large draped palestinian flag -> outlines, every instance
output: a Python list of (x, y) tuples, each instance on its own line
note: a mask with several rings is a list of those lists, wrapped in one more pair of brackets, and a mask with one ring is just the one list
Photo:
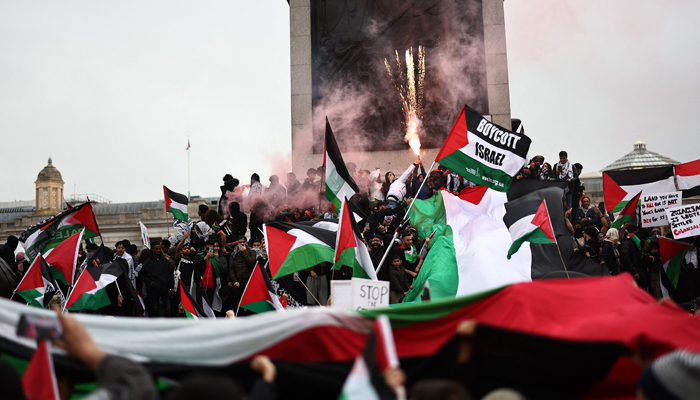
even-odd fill
[(19, 239), (25, 251), (26, 257), (30, 262), (40, 253), (45, 254), (64, 240), (77, 233), (85, 227), (83, 239), (90, 239), (100, 235), (100, 231), (97, 224), (91, 203), (85, 203), (78, 206), (73, 207), (59, 213), (54, 216), (31, 227), (21, 234)]
[(623, 209), (629, 200), (641, 191), (645, 195), (649, 195), (672, 192), (676, 191), (674, 180), (673, 166), (650, 168), (632, 170), (612, 171), (603, 172), (603, 186), (605, 207), (608, 212), (618, 213)]
[(187, 212), (188, 199), (185, 195), (172, 191), (165, 186), (163, 186), (166, 212), (171, 212), (174, 218), (183, 221), (188, 221), (188, 210)]
[(675, 172), (679, 190), (683, 191), (682, 197), (685, 198), (696, 196), (700, 196), (700, 160), (696, 160), (691, 162), (680, 164), (675, 166)]
[(95, 310), (111, 304), (110, 300), (106, 291), (106, 287), (117, 280), (124, 270), (119, 263), (113, 262), (103, 265), (86, 267), (78, 279), (67, 299), (65, 308), (74, 311), (84, 309)]
[(354, 194), (359, 192), (359, 188), (350, 174), (343, 159), (328, 119), (326, 117), (325, 148), (324, 152), (325, 182), (326, 187), (325, 189), (326, 197), (333, 206), (334, 209), (341, 207), (343, 198), (351, 198)]
[(528, 151), (532, 140), (522, 133), (515, 133), (490, 122), (475, 110), (465, 105), (460, 113), (437, 156), (436, 161), (463, 177), (480, 185), (484, 185), (493, 189), (504, 192), (508, 190), (514, 177), (525, 164)]
[(49, 303), (58, 289), (58, 287), (51, 273), (47, 264), (40, 253), (32, 263), (17, 287), (15, 293), (24, 299), (32, 306), (45, 308)]
[(519, 250), (522, 244), (527, 241), (540, 244), (556, 244), (556, 239), (545, 199), (539, 200), (528, 198), (521, 198), (505, 204), (506, 212), (504, 217), (504, 221), (510, 233), (513, 243), (508, 251), (508, 259)]
[[(430, 302), (359, 311), (314, 307), (241, 318), (232, 323), (210, 320), (191, 321), (186, 319), (157, 321), (138, 318), (108, 318), (82, 314), (80, 320), (98, 347), (139, 362), (155, 375), (176, 378), (193, 371), (226, 374), (233, 377), (248, 376), (250, 359), (260, 354), (270, 356), (278, 370), (276, 382), (284, 382), (284, 399), (337, 398), (355, 359), (365, 349), (374, 318), (385, 314), (390, 320), (398, 359), (410, 383), (429, 377), (452, 377), (468, 383), (474, 398), (481, 398), (490, 390), (505, 387), (516, 389), (530, 399), (633, 399), (636, 383), (642, 371), (633, 361), (633, 355), (639, 353), (657, 356), (679, 348), (700, 353), (700, 321), (689, 317), (687, 311), (669, 302), (660, 303), (637, 287), (629, 273), (611, 277), (541, 280), (514, 284), (488, 292), (448, 299), (434, 299)], [(16, 337), (15, 324), (21, 314), (52, 315), (48, 311), (1, 299), (0, 308), (4, 317), (0, 321), (0, 351), (3, 359), (21, 367), (33, 354), (34, 344)], [(461, 340), (455, 336), (459, 323), (472, 319), (477, 325), (469, 365), (455, 363)], [(54, 352), (53, 357), (67, 375), (94, 380), (93, 375), (64, 352)]]
[(336, 238), (334, 262), (335, 262), (334, 269), (338, 269), (344, 265), (352, 268), (354, 277), (377, 280), (375, 270), (367, 248), (363, 241), (362, 236), (349, 204), (348, 198), (343, 198), (343, 204), (340, 211), (338, 229)]
[(265, 240), (268, 251), (270, 273), (274, 279), (315, 266), (324, 262), (333, 263), (336, 233), (328, 229), (330, 227), (316, 224), (277, 222), (272, 222), (264, 225)]
[(659, 256), (661, 260), (665, 274), (672, 287), (667, 287), (663, 279), (661, 279), (661, 287), (664, 297), (669, 297), (669, 290), (673, 290), (677, 287), (682, 264), (688, 251), (692, 245), (663, 237), (659, 237)]
[(80, 245), (81, 240), (85, 232), (85, 228), (63, 241), (54, 248), (49, 251), (46, 256), (46, 263), (49, 264), (51, 272), (56, 279), (61, 281), (67, 285), (72, 287), (76, 271)]
[(271, 279), (268, 270), (256, 263), (250, 278), (241, 297), (239, 308), (243, 308), (256, 313), (261, 313), (269, 311), (284, 311), (284, 308), (277, 297), (271, 283)]

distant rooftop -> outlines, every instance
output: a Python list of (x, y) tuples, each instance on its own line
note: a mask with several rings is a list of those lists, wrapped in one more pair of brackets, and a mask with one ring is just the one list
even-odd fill
[(603, 171), (618, 170), (640, 169), (645, 168), (658, 167), (681, 164), (679, 162), (654, 152), (647, 150), (646, 143), (642, 141), (634, 143), (634, 150), (614, 162), (603, 169)]

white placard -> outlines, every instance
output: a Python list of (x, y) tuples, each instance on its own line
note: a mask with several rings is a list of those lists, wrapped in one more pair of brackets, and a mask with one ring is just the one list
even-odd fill
[(147, 229), (145, 225), (140, 221), (139, 222), (139, 223), (141, 231), (141, 236), (145, 247), (149, 249), (151, 248)]
[(346, 309), (352, 309), (352, 282), (349, 280), (331, 280), (331, 307), (335, 308)]
[(350, 280), (336, 281), (331, 281), (331, 304), (333, 308), (352, 309), (364, 309), (389, 306), (389, 282), (385, 281), (375, 281), (368, 279), (354, 278)]
[(368, 279), (354, 278), (352, 280), (353, 290), (353, 309), (364, 309), (389, 306), (389, 281), (376, 281)]
[(688, 237), (696, 236), (700, 235), (700, 204), (692, 204), (694, 205), (679, 206), (666, 209), (667, 215), (674, 238), (677, 239)]
[(642, 227), (653, 227), (664, 226), (668, 224), (668, 220), (666, 216), (666, 210), (670, 207), (674, 207), (682, 204), (681, 192), (672, 192), (668, 193), (663, 193), (647, 195), (643, 194), (641, 198), (641, 207)]

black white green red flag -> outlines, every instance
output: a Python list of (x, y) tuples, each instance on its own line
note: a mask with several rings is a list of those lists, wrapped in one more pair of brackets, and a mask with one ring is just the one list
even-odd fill
[(81, 240), (85, 232), (85, 228), (66, 239), (52, 249), (45, 255), (46, 263), (50, 265), (50, 270), (54, 277), (69, 286), (72, 287), (76, 271), (80, 245)]
[(556, 243), (556, 239), (545, 200), (535, 200), (528, 198), (521, 198), (505, 204), (506, 212), (503, 218), (511, 236), (513, 243), (508, 251), (508, 259), (520, 249), (521, 245), (525, 242), (529, 242), (541, 244), (552, 244)]
[(325, 189), (326, 197), (336, 210), (341, 207), (343, 198), (351, 198), (354, 194), (359, 192), (359, 188), (350, 174), (340, 152), (339, 148), (327, 117), (326, 120), (325, 145), (324, 155), (325, 179)]
[(673, 287), (673, 288), (667, 288), (664, 284), (664, 279), (661, 279), (661, 287), (664, 298), (669, 296), (669, 289), (674, 290), (677, 286), (682, 264), (688, 251), (692, 245), (659, 236), (659, 255), (665, 274)]
[(437, 156), (436, 161), (463, 177), (478, 184), (503, 192), (508, 190), (514, 177), (525, 164), (528, 151), (532, 140), (522, 133), (512, 132), (489, 121), (476, 111), (465, 105), (460, 113)]
[(607, 211), (615, 213), (620, 212), (636, 193), (641, 191), (646, 195), (672, 192), (676, 191), (674, 180), (673, 165), (668, 167), (648, 168), (635, 170), (609, 171), (603, 172), (603, 186), (605, 207)]
[(190, 319), (211, 318), (198, 303), (194, 300), (190, 294), (182, 284), (180, 280), (180, 300), (184, 309), (186, 317)]
[(640, 191), (627, 202), (617, 217), (612, 224), (612, 228), (620, 229), (625, 223), (633, 221), (636, 211), (642, 192)]
[(93, 211), (91, 203), (88, 202), (71, 208), (55, 215), (50, 218), (35, 225), (23, 232), (19, 239), (25, 251), (27, 259), (31, 262), (40, 253), (45, 254), (64, 240), (85, 228), (83, 239), (90, 239), (99, 236), (100, 232)]
[(32, 306), (43, 308), (47, 306), (58, 289), (58, 287), (51, 273), (47, 264), (40, 253), (34, 260), (25, 274), (15, 291), (16, 294), (19, 295)]
[(266, 244), (268, 250), (270, 274), (275, 279), (312, 267), (324, 262), (333, 263), (336, 233), (328, 229), (332, 224), (317, 224), (313, 225), (302, 223), (272, 222), (264, 225), (264, 232)]
[(110, 300), (106, 291), (106, 287), (115, 281), (122, 274), (123, 268), (117, 263), (113, 262), (108, 264), (96, 266), (97, 267), (88, 265), (81, 274), (67, 299), (65, 308), (73, 311), (77, 311), (82, 309), (95, 310), (111, 304)]
[(30, 400), (60, 400), (51, 352), (51, 346), (49, 342), (45, 340), (40, 340), (37, 344), (37, 348), (32, 357), (22, 379), (22, 384), (26, 397)]
[(678, 185), (678, 189), (683, 192), (682, 197), (685, 198), (696, 196), (700, 196), (700, 160), (696, 160), (694, 161), (677, 165), (675, 167), (676, 180)]
[(183, 221), (188, 221), (188, 210), (187, 212), (188, 199), (185, 195), (172, 191), (165, 186), (163, 186), (165, 201), (166, 212), (171, 212), (176, 219)]
[(353, 268), (353, 277), (368, 279), (377, 280), (376, 273), (367, 248), (363, 240), (347, 198), (343, 198), (343, 204), (340, 210), (338, 228), (336, 239), (334, 260), (335, 264), (333, 268), (338, 269), (344, 265)]
[(250, 278), (242, 295), (239, 305), (239, 309), (242, 308), (257, 313), (261, 313), (269, 311), (276, 311), (281, 312), (285, 310), (276, 295), (271, 283), (271, 279), (268, 271), (263, 267), (256, 263)]

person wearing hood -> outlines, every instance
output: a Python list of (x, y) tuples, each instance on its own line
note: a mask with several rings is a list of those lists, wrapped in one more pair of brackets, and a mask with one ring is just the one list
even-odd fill
[(283, 204), (286, 200), (287, 192), (286, 188), (279, 183), (279, 178), (277, 175), (273, 175), (269, 178), (270, 184), (265, 191), (264, 196), (264, 200), (269, 204), (275, 207)]
[(370, 195), (369, 197), (370, 203), (377, 201), (384, 201), (385, 197), (384, 198), (383, 188), (380, 176), (380, 170), (381, 169), (377, 168), (369, 174), (369, 191)]
[[(239, 179), (233, 178), (231, 174), (226, 174), (223, 178), (224, 184), (220, 186), (221, 194), (218, 205), (218, 210), (219, 214), (225, 215), (228, 211), (227, 205), (231, 198), (236, 188), (239, 184)], [(229, 195), (228, 193), (232, 193)]]
[(14, 235), (10, 235), (6, 241), (5, 245), (0, 246), (0, 258), (6, 262), (10, 266), (14, 266), (16, 262), (15, 261), (15, 252), (19, 243), (19, 239)]
[(230, 223), (230, 228), (233, 235), (237, 238), (241, 236), (245, 236), (247, 232), (247, 216), (240, 209), (240, 204), (237, 202), (230, 202), (229, 205), (229, 215), (228, 219)]
[(616, 276), (619, 272), (619, 254), (618, 247), (620, 243), (619, 238), (619, 231), (615, 228), (610, 228), (607, 232), (603, 241), (601, 251), (600, 264), (607, 267), (611, 274)]

